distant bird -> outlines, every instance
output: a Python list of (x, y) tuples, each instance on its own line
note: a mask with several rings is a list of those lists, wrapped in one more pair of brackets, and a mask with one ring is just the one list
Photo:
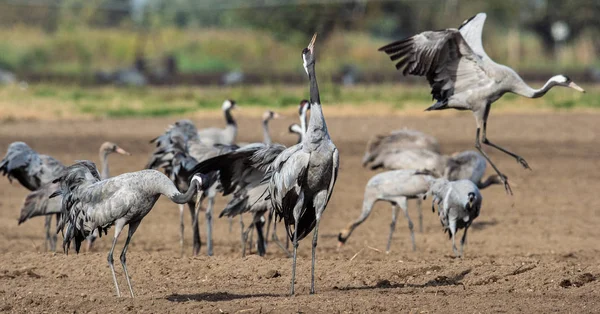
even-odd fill
[[(61, 197), (48, 198), (60, 188), (59, 184), (50, 182), (41, 186), (38, 190), (32, 192), (27, 195), (23, 206), (20, 212), (19, 225), (31, 218), (44, 215), (55, 215), (59, 218), (61, 211)], [(100, 159), (102, 164), (101, 179), (106, 179), (110, 177), (108, 166), (108, 156), (112, 153), (118, 153), (124, 155), (130, 155), (129, 153), (115, 144), (110, 142), (105, 142), (100, 147)], [(88, 239), (88, 250), (90, 249), (92, 244), (98, 235), (96, 230)], [(49, 224), (45, 227), (49, 228)]]
[(310, 108), (310, 104), (308, 100), (302, 100), (299, 105), (299, 109), (300, 125), (294, 123), (289, 126), (288, 130), (290, 133), (294, 133), (298, 135), (298, 139), (297, 144), (302, 142), (303, 137), (306, 132), (307, 118), (307, 112)]
[[(23, 142), (14, 142), (9, 145), (6, 155), (0, 162), (0, 172), (7, 177), (11, 183), (13, 178), (17, 179), (19, 183), (30, 191), (36, 191), (46, 184), (50, 183), (64, 171), (65, 166), (57, 160), (50, 156), (39, 154)], [(46, 239), (45, 244), (46, 248), (55, 251), (56, 241), (56, 236), (50, 233), (51, 216), (47, 216), (45, 225), (46, 227)]]
[(416, 130), (404, 129), (400, 129), (384, 135), (376, 135), (368, 141), (365, 153), (362, 162), (364, 167), (371, 164), (371, 169), (377, 169), (382, 161), (402, 151), (409, 149), (423, 149), (437, 154), (441, 153), (439, 143), (434, 137)]
[(483, 127), (481, 141), (485, 144), (491, 146), (513, 157), (526, 169), (531, 169), (525, 159), (489, 141), (486, 135), (487, 123), (492, 103), (508, 92), (531, 98), (541, 97), (554, 86), (565, 86), (584, 92), (584, 90), (564, 75), (553, 76), (541, 89), (536, 90), (528, 86), (515, 71), (508, 67), (496, 63), (488, 57), (483, 48), (481, 39), (483, 26), (486, 18), (486, 13), (480, 13), (462, 23), (459, 29), (447, 29), (439, 31), (427, 31), (387, 45), (378, 49), (389, 55), (392, 61), (400, 60), (396, 65), (396, 69), (402, 69), (404, 75), (426, 76), (432, 89), (432, 97), (438, 101), (426, 110), (440, 110), (452, 108), (460, 110), (470, 110), (474, 113), (477, 126), (475, 147), (487, 160), (504, 182), (507, 193), (512, 193), (507, 177), (500, 172), (481, 148), (480, 141), (480, 132)]
[(224, 129), (216, 128), (209, 128), (203, 129), (198, 131), (198, 134), (200, 142), (206, 145), (210, 146), (216, 144), (231, 145), (236, 143), (237, 131), (238, 129), (237, 124), (232, 115), (230, 111), (238, 107), (237, 106), (236, 101), (227, 99), (223, 102), (222, 109), (224, 113), (226, 122), (226, 126)]
[(270, 110), (268, 110), (263, 114), (262, 118), (263, 134), (263, 141), (265, 144), (269, 144), (272, 142), (270, 134), (268, 125), (270, 120), (280, 118), (279, 114)]
[(294, 245), (292, 272), (291, 294), (294, 294), (295, 273), (298, 241), (304, 238), (314, 229), (312, 251), (311, 284), (310, 294), (315, 293), (314, 284), (314, 275), (315, 257), (318, 235), (319, 222), (332, 194), (338, 173), (339, 157), (338, 150), (331, 140), (322, 110), (315, 70), (316, 59), (314, 53), (315, 33), (308, 47), (302, 50), (303, 64), (310, 81), (310, 93), (311, 115), (305, 136), (301, 143), (288, 148), (281, 153), (269, 167), (270, 179), (269, 178), (268, 196), (271, 200), (275, 216), (283, 219), (289, 237)]
[[(432, 209), (435, 213), (435, 204), (437, 201), (440, 220), (442, 225), (452, 241), (452, 245), (455, 255), (462, 257), (468, 229), (475, 218), (479, 216), (482, 203), (482, 197), (476, 185), (469, 180), (462, 180), (451, 182), (444, 180), (439, 180), (432, 184), (431, 192), (433, 196)], [(455, 240), (455, 235), (458, 229), (465, 228), (461, 241), (460, 255), (457, 250)]]
[(113, 242), (108, 255), (108, 260), (116, 290), (117, 296), (121, 296), (114, 269), (113, 252), (118, 238), (125, 225), (129, 225), (128, 235), (120, 258), (132, 298), (134, 295), (126, 264), (126, 253), (132, 237), (144, 217), (150, 212), (160, 195), (164, 195), (174, 202), (180, 204), (184, 204), (190, 201), (203, 187), (203, 179), (200, 174), (193, 177), (188, 191), (182, 194), (165, 175), (155, 170), (142, 170), (137, 172), (127, 173), (102, 181), (94, 163), (87, 161), (80, 161), (66, 169), (63, 175), (56, 180), (60, 185), (60, 189), (53, 196), (62, 195), (62, 212), (64, 218), (60, 227), (64, 232), (63, 248), (67, 254), (71, 241), (75, 240), (76, 252), (79, 252), (82, 241), (98, 228), (100, 235), (114, 225), (115, 231)]
[(393, 209), (389, 235), (387, 244), (386, 251), (390, 252), (392, 236), (396, 225), (399, 209), (402, 209), (407, 220), (412, 244), (412, 249), (416, 250), (413, 225), (408, 213), (407, 200), (420, 198), (423, 199), (436, 179), (432, 172), (428, 171), (412, 170), (395, 170), (380, 173), (372, 177), (368, 182), (365, 189), (362, 211), (360, 217), (346, 228), (341, 231), (338, 236), (339, 246), (344, 244), (355, 229), (366, 220), (371, 212), (374, 205), (377, 201), (386, 201), (392, 204)]

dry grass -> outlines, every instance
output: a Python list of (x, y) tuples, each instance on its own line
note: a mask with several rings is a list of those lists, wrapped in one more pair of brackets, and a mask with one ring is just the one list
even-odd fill
[[(34, 85), (24, 88), (17, 85), (0, 87), (1, 119), (5, 121), (27, 119), (42, 120), (81, 119), (166, 116), (190, 116), (203, 117), (219, 115), (219, 109), (224, 99), (231, 98), (237, 100), (241, 108), (237, 115), (248, 116), (259, 116), (267, 108), (273, 109), (285, 114), (295, 114), (297, 105), (301, 99), (307, 97), (307, 88), (303, 86), (282, 86), (278, 85), (249, 87), (190, 87), (127, 89), (108, 87), (83, 88), (76, 86)], [(425, 87), (413, 87), (393, 84), (344, 87), (324, 83), (321, 87), (321, 99), (327, 107), (327, 114), (332, 116), (393, 115), (422, 115), (424, 109), (431, 105), (429, 90)], [(557, 88), (541, 99), (528, 99), (510, 94), (506, 95), (494, 105), (494, 111), (515, 112), (574, 110), (597, 110), (600, 106), (600, 86), (585, 86), (588, 92), (583, 94), (564, 88)]]

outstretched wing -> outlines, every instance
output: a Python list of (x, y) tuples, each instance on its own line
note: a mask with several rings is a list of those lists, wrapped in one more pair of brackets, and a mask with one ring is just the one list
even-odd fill
[(38, 216), (61, 213), (61, 204), (62, 200), (61, 197), (57, 197), (49, 198), (52, 194), (60, 189), (60, 185), (57, 183), (50, 183), (45, 185), (44, 185), (39, 189), (30, 193), (27, 195), (23, 206), (21, 209), (18, 224), (21, 224), (31, 218)]
[(483, 47), (482, 42), (482, 32), (483, 28), (487, 15), (484, 13), (480, 13), (466, 20), (459, 28), (460, 33), (474, 52), (482, 59), (489, 59)]
[(389, 55), (392, 61), (401, 60), (395, 64), (397, 69), (402, 69), (404, 75), (426, 76), (432, 89), (433, 98), (441, 102), (447, 102), (450, 96), (480, 86), (488, 85), (492, 80), (487, 75), (481, 59), (468, 45), (458, 30), (454, 29), (447, 29), (440, 31), (427, 31), (385, 46), (378, 49)]

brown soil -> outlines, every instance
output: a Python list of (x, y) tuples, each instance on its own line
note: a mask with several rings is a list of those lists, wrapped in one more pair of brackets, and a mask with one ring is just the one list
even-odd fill
[[(295, 297), (288, 297), (292, 261), (271, 245), (266, 259), (253, 255), (241, 259), (237, 218), (231, 233), (226, 219), (215, 219), (215, 257), (206, 257), (204, 245), (200, 257), (191, 257), (189, 214), (186, 218), (186, 256), (179, 256), (177, 207), (163, 198), (143, 222), (134, 237), (128, 255), (128, 263), (137, 298), (116, 298), (106, 258), (111, 236), (100, 238), (94, 251), (80, 254), (47, 253), (43, 251), (43, 219), (36, 218), (17, 227), (18, 210), (26, 193), (24, 188), (3, 178), (0, 187), (0, 312), (155, 312), (249, 312), (501, 312), (600, 312), (600, 202), (597, 197), (600, 177), (599, 114), (548, 114), (492, 115), (489, 133), (491, 139), (523, 155), (534, 171), (523, 170), (513, 159), (495, 152), (490, 154), (513, 183), (514, 196), (507, 196), (501, 186), (494, 186), (484, 191), (484, 206), (470, 233), (464, 259), (453, 259), (450, 242), (442, 231), (437, 216), (424, 207), (424, 233), (417, 233), (417, 251), (411, 251), (406, 222), (400, 217), (390, 255), (384, 253), (391, 215), (390, 205), (382, 203), (377, 205), (369, 219), (356, 230), (345, 246), (337, 251), (337, 232), (359, 215), (364, 185), (374, 173), (362, 168), (360, 162), (366, 141), (371, 135), (403, 127), (420, 129), (438, 137), (446, 153), (473, 148), (474, 124), (471, 114), (449, 114), (420, 117), (332, 118), (328, 120), (330, 130), (341, 154), (340, 175), (331, 201), (323, 218), (317, 252), (317, 295), (309, 295), (310, 271), (310, 237), (300, 243)], [(77, 159), (97, 159), (97, 147), (105, 140), (113, 140), (135, 155), (129, 157), (111, 156), (112, 175), (141, 168), (152, 148), (147, 141), (161, 132), (174, 118), (167, 119), (64, 122), (16, 122), (0, 125), (0, 146), (3, 150), (11, 141), (24, 140), (37, 150), (54, 156), (67, 163)], [(244, 119), (240, 124), (240, 141), (260, 140), (258, 119)], [(291, 118), (272, 124), (275, 139), (289, 144), (295, 140), (286, 131)], [(128, 291), (121, 267), (116, 261), (117, 274), (122, 290)], [(221, 125), (221, 119), (196, 120), (198, 126)], [(416, 222), (416, 213), (411, 202), (411, 216)], [(216, 211), (217, 215), (224, 200), (219, 199)], [(205, 227), (202, 219), (202, 236), (205, 241)], [(116, 252), (125, 239), (123, 235)]]

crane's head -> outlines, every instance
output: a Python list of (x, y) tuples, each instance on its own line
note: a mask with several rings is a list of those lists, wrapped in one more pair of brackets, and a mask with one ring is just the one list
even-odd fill
[(477, 199), (476, 193), (470, 192), (468, 194), (468, 207), (470, 210), (473, 206), (473, 205)]
[(301, 115), (306, 114), (307, 110), (311, 109), (310, 108), (310, 103), (308, 100), (304, 99), (300, 102), (298, 110), (300, 116), (303, 116)]
[(236, 105), (237, 105), (235, 101), (230, 99), (228, 99), (224, 101), (222, 105), (222, 110), (225, 111), (237, 108)]
[(288, 129), (289, 133), (299, 134), (301, 135), (303, 133), (300, 125), (293, 123), (295, 124), (291, 124)]
[(552, 77), (552, 78), (548, 81), (556, 85), (567, 87), (577, 90), (577, 91), (585, 93), (585, 90), (576, 84), (567, 76), (560, 74), (562, 75), (557, 75)]
[(106, 153), (106, 154), (111, 153), (117, 153), (123, 155), (127, 155), (127, 156), (131, 155), (131, 154), (112, 142), (106, 142), (102, 144), (100, 148), (100, 152), (101, 154)]
[(317, 34), (318, 33), (315, 33), (312, 38), (312, 39), (307, 47), (303, 49), (302, 53), (303, 61), (303, 65), (307, 75), (309, 74), (308, 69), (309, 66), (314, 65), (315, 61), (314, 50), (314, 45), (316, 40)]
[(277, 113), (270, 110), (268, 110), (264, 112), (262, 118), (263, 121), (268, 121), (272, 119), (277, 119), (282, 117), (281, 115)]

